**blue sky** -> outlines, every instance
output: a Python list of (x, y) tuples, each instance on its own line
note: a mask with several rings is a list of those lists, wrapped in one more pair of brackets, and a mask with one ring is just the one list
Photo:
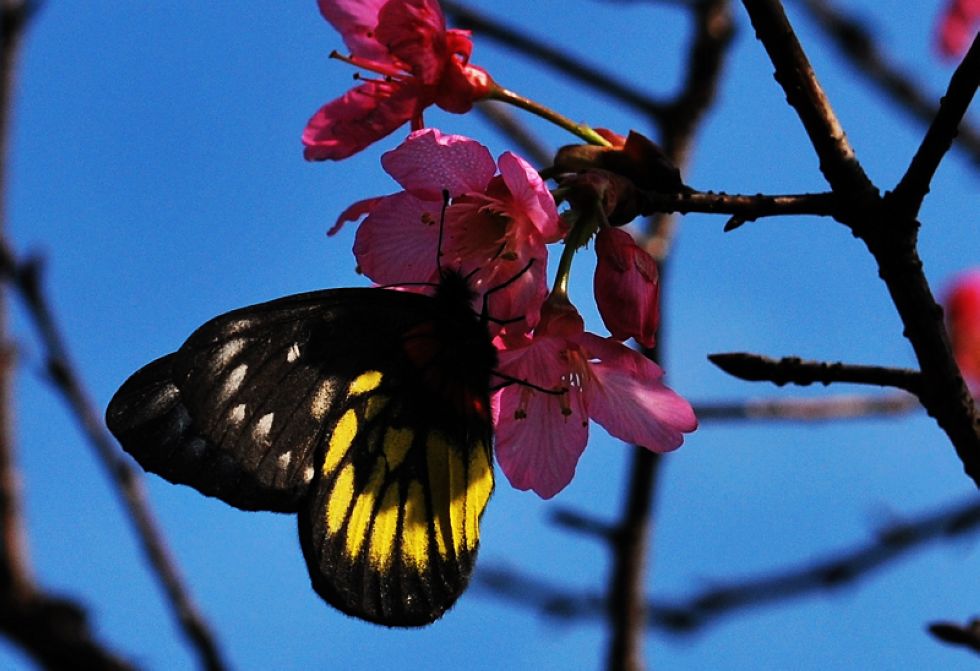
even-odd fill
[[(397, 135), (338, 165), (303, 162), (299, 137), (308, 115), (350, 85), (352, 71), (326, 56), (342, 42), (319, 16), (314, 0), (284, 3), (193, 3), (48, 2), (36, 18), (23, 51), (11, 160), (9, 233), (16, 250), (45, 256), (47, 287), (78, 365), (100, 408), (131, 371), (178, 346), (199, 323), (228, 309), (307, 289), (364, 284), (353, 272), (353, 226), (329, 241), (323, 234), (350, 201), (395, 190), (377, 160), (400, 139)], [(922, 412), (905, 417), (809, 425), (705, 424), (665, 465), (648, 582), (654, 598), (681, 599), (706, 585), (816, 558), (864, 540), (881, 525), (974, 493), (945, 437)], [(402, 669), (599, 668), (605, 655), (606, 629), (599, 623), (555, 623), (472, 588), (443, 620), (422, 631), (392, 631), (354, 621), (327, 607), (310, 589), (292, 516), (249, 514), (150, 476), (148, 493), (191, 588), (235, 668), (377, 668), (396, 659)], [(724, 218), (691, 214), (682, 221), (664, 292), (665, 366), (671, 386), (695, 402), (764, 397), (813, 397), (858, 389), (780, 389), (732, 380), (706, 362), (707, 353), (738, 350), (910, 367), (915, 362), (870, 257), (840, 224), (815, 218), (771, 219), (723, 235)], [(101, 638), (149, 669), (195, 667), (102, 472), (63, 407), (42, 379), (40, 353), (27, 320), (17, 310), (14, 323), (21, 361), (16, 412), (32, 559), (41, 584), (85, 601)], [(973, 668), (974, 657), (936, 644), (924, 631), (925, 622), (977, 615), (977, 544), (963, 541), (928, 548), (849, 588), (740, 614), (686, 638), (651, 633), (647, 659), (661, 668)], [(740, 7), (735, 5), (737, 33), (718, 102), (704, 125), (686, 181), (697, 188), (751, 193), (825, 190), (812, 152)], [(573, 484), (551, 502), (511, 489), (501, 474), (484, 520), (479, 567), (509, 567), (576, 590), (602, 588), (609, 568), (608, 553), (596, 542), (561, 531), (547, 521), (558, 505), (613, 521), (624, 499), (628, 451), (595, 428)], [(660, 96), (674, 91), (689, 24), (676, 4), (501, 0), (485, 10)], [(897, 182), (925, 130), (864, 85), (791, 4), (799, 35), (869, 175), (884, 189)], [(942, 165), (922, 212), (921, 252), (934, 288), (980, 260), (976, 174), (955, 151)], [(625, 110), (477, 37), (473, 58), (504, 85), (594, 125), (651, 131)], [(938, 99), (952, 70), (930, 50), (937, 2), (865, 3), (841, 2), (874, 22), (884, 43)], [(497, 156), (511, 146), (478, 118), (434, 113), (427, 123), (479, 139)], [(585, 260), (576, 266), (574, 294), (593, 330), (603, 329), (589, 308), (591, 277)], [(0, 668), (31, 668), (19, 653), (0, 642)], [(531, 119), (546, 141), (557, 147), (573, 139)]]

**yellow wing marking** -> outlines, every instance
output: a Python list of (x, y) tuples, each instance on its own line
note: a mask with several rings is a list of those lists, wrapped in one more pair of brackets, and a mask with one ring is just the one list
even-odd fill
[(378, 388), (381, 383), (383, 375), (380, 371), (373, 370), (361, 374), (351, 382), (348, 392), (349, 396), (354, 396), (372, 391)]
[(368, 398), (363, 415), (365, 421), (369, 421), (375, 418), (382, 409), (387, 405), (390, 400), (390, 397), (379, 394), (377, 394)]
[(376, 570), (382, 571), (387, 569), (391, 563), (395, 542), (399, 511), (399, 483), (395, 480), (388, 487), (380, 507), (375, 517), (371, 533), (369, 552), (369, 560)]
[(426, 446), (426, 456), (430, 494), (433, 507), (432, 520), (437, 549), (441, 557), (448, 558), (447, 544), (453, 539), (453, 527), (450, 509), (451, 504), (450, 493), (450, 481), (448, 467), (448, 458), (449, 446), (441, 435), (434, 432), (428, 435)]
[[(409, 485), (407, 497), (404, 506), (404, 514), (402, 536), (402, 552), (406, 562), (424, 570), (429, 565), (429, 524), (424, 493), (421, 483), (413, 480)], [(444, 546), (442, 552), (444, 554)]]
[(401, 429), (390, 427), (385, 432), (383, 444), (383, 449), (385, 457), (387, 461), (389, 470), (393, 470), (402, 463), (411, 445), (414, 431), (408, 428)]
[(446, 448), (449, 467), (450, 514), (453, 545), (457, 552), (472, 546), (466, 535), (467, 529), (465, 516), (466, 506), (466, 468), (456, 449), (451, 449), (447, 444)]
[(465, 517), (467, 547), (471, 549), (476, 546), (479, 536), (479, 519), (489, 500), (493, 487), (493, 476), (492, 467), (488, 460), (488, 454), (482, 441), (477, 441), (472, 447), (468, 466)]
[(334, 483), (328, 499), (326, 510), (326, 518), (328, 533), (333, 534), (338, 532), (342, 526), (353, 495), (354, 487), (354, 470), (352, 464), (348, 464), (339, 474)]
[(348, 451), (357, 433), (358, 427), (358, 421), (356, 413), (353, 409), (349, 409), (340, 418), (334, 428), (329, 440), (327, 452), (323, 464), (323, 474), (328, 475), (336, 468)]
[(348, 523), (345, 548), (348, 556), (352, 561), (359, 554), (365, 542), (371, 522), (378, 496), (384, 480), (384, 466), (379, 460), (376, 464), (369, 481), (364, 488), (356, 493), (356, 500)]

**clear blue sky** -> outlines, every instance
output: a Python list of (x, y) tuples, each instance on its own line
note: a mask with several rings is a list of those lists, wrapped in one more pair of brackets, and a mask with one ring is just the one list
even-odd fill
[[(323, 233), (350, 201), (395, 190), (377, 161), (397, 141), (392, 138), (341, 164), (307, 164), (298, 139), (309, 114), (350, 85), (351, 70), (326, 56), (342, 42), (319, 16), (315, 1), (220, 3), (55, 2), (46, 2), (28, 36), (20, 75), (10, 190), (10, 235), (17, 250), (47, 257), (47, 285), (76, 359), (100, 408), (132, 370), (179, 345), (199, 323), (228, 309), (302, 290), (360, 284), (350, 251), (353, 227), (329, 241)], [(942, 433), (922, 412), (904, 418), (814, 425), (705, 425), (666, 463), (648, 580), (654, 597), (679, 599), (711, 583), (808, 560), (864, 540), (878, 525), (971, 495), (973, 490)], [(391, 631), (351, 620), (322, 603), (310, 589), (292, 517), (241, 512), (151, 476), (148, 492), (192, 590), (235, 668), (378, 668), (397, 660), (400, 669), (600, 668), (607, 634), (600, 623), (558, 624), (472, 589), (443, 620), (423, 631)], [(724, 219), (694, 214), (683, 219), (664, 298), (666, 367), (671, 385), (695, 402), (753, 397), (823, 396), (827, 389), (779, 389), (732, 380), (706, 362), (706, 353), (737, 350), (901, 366), (915, 363), (870, 258), (845, 229), (829, 220), (794, 218), (763, 221), (723, 235)], [(100, 636), (125, 655), (154, 670), (194, 666), (102, 472), (60, 403), (41, 379), (39, 350), (26, 319), (16, 316), (21, 368), (16, 411), (32, 559), (42, 584), (85, 601)], [(975, 657), (936, 644), (923, 630), (934, 619), (965, 620), (978, 613), (977, 544), (960, 542), (926, 549), (842, 592), (831, 592), (728, 618), (689, 638), (650, 634), (646, 651), (651, 665), (672, 669), (974, 668)], [(706, 121), (687, 181), (698, 188), (750, 193), (824, 190), (814, 157), (737, 2), (738, 32), (718, 104)], [(595, 428), (574, 482), (551, 503), (511, 489), (502, 476), (483, 522), (480, 567), (507, 566), (578, 590), (604, 587), (609, 556), (598, 543), (560, 531), (547, 522), (556, 505), (614, 520), (624, 495), (628, 451)], [(649, 3), (504, 0), (483, 5), (488, 11), (659, 95), (673, 91), (688, 26), (681, 9)], [(856, 78), (802, 16), (798, 31), (868, 173), (883, 188), (895, 185), (924, 131)], [(960, 154), (943, 163), (922, 213), (921, 250), (934, 287), (980, 260), (976, 177)], [(644, 131), (643, 120), (477, 38), (473, 58), (503, 84), (594, 125)], [(938, 98), (952, 70), (930, 50), (937, 2), (848, 3), (878, 25), (878, 35)], [(499, 154), (510, 146), (477, 118), (432, 113), (429, 124), (475, 137)], [(30, 668), (23, 656), (0, 642), (0, 668)], [(581, 305), (589, 303), (590, 272), (584, 262), (576, 274)], [(532, 121), (554, 147), (572, 139)]]

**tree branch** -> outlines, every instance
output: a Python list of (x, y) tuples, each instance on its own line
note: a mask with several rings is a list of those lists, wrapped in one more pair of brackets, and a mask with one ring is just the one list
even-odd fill
[(935, 622), (930, 624), (928, 628), (929, 632), (942, 641), (951, 644), (961, 646), (976, 652), (980, 653), (980, 619), (972, 619), (965, 626), (950, 622)]
[[(846, 15), (841, 9), (824, 0), (803, 0), (802, 4), (815, 20), (818, 26), (824, 30), (845, 56), (849, 58), (858, 71), (866, 76), (873, 84), (917, 119), (924, 123), (931, 123), (938, 113), (934, 97), (923, 92), (920, 86), (885, 55), (866, 26), (855, 17)], [(970, 155), (975, 167), (980, 165), (980, 131), (965, 122), (961, 127), (956, 147)]]
[[(673, 603), (656, 600), (648, 604), (648, 628), (683, 634), (708, 626), (722, 617), (752, 607), (760, 607), (852, 585), (930, 542), (955, 539), (976, 533), (980, 525), (980, 505), (974, 496), (962, 504), (946, 506), (938, 511), (887, 526), (875, 532), (867, 542), (806, 564), (770, 570), (755, 578), (711, 581), (715, 586)], [(570, 621), (601, 618), (606, 608), (606, 601), (595, 593), (576, 593), (505, 568), (484, 565), (475, 574), (475, 583), (487, 593), (555, 618)]]
[(929, 191), (931, 181), (941, 161), (952, 145), (958, 129), (980, 83), (980, 34), (974, 40), (970, 49), (954, 73), (939, 108), (906, 172), (890, 196), (895, 202), (895, 207), (913, 218), (917, 216), (922, 202)]
[(694, 403), (696, 414), (700, 423), (737, 420), (790, 421), (805, 422), (826, 421), (906, 414), (921, 407), (917, 397), (904, 393), (885, 395), (837, 395), (825, 398), (751, 399), (745, 401), (728, 403)]
[(707, 356), (710, 361), (730, 375), (747, 381), (769, 381), (781, 386), (792, 384), (804, 386), (815, 383), (828, 384), (841, 382), (896, 387), (917, 395), (922, 392), (922, 382), (920, 374), (914, 370), (804, 360), (797, 357), (786, 357), (777, 359), (749, 353), (720, 353)]

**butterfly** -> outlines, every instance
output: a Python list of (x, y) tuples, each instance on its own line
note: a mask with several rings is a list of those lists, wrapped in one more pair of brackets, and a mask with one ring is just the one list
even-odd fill
[(347, 614), (383, 625), (410, 627), (432, 623), (451, 607), (467, 586), (479, 545), (479, 522), (494, 487), (492, 463), (491, 378), (497, 359), (485, 318), (472, 308), (473, 292), (460, 272), (443, 270), (433, 296), (378, 288), (340, 288), (294, 295), (229, 312), (205, 323), (175, 352), (155, 360), (133, 374), (113, 396), (106, 413), (107, 426), (144, 469), (242, 509), (297, 513), (300, 542), (314, 590), (327, 602)]

